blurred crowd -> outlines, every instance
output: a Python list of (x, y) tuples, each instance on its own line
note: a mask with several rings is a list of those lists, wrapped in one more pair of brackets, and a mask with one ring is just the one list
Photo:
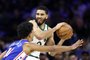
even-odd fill
[[(62, 22), (66, 22), (71, 25), (74, 31), (74, 34), (72, 38), (64, 43), (64, 45), (70, 45), (76, 41), (78, 39), (82, 39), (80, 38), (84, 39), (84, 42), (83, 47), (81, 47), (77, 49), (74, 51), (66, 52), (61, 54), (57, 54), (54, 58), (55, 59), (54, 60), (78, 60), (78, 59), (81, 60), (90, 60), (89, 58), (90, 56), (90, 31), (89, 33), (90, 29), (90, 4), (89, 0), (0, 0), (0, 52), (2, 52), (8, 47), (10, 43), (17, 40), (18, 39), (17, 37), (16, 28), (17, 30), (17, 25), (24, 21), (29, 20), (29, 19), (34, 17), (35, 8), (40, 5), (44, 5), (48, 8), (49, 12), (49, 20), (48, 18), (47, 23), (50, 27), (54, 27), (57, 23)], [(53, 58), (53, 57), (50, 57), (48, 58), (47, 55), (46, 54), (42, 54), (39, 56), (43, 56), (41, 58), (41, 60), (49, 60), (49, 59), (50, 58)], [(57, 36), (56, 37), (56, 33), (54, 37), (56, 41), (55, 40), (56, 45), (59, 40)], [(59, 58), (57, 57), (58, 55), (59, 57)], [(53, 60), (54, 59), (52, 59), (50, 60)]]

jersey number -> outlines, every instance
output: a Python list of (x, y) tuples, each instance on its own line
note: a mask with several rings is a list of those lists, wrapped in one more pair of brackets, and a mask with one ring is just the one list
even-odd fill
[(36, 43), (39, 45), (43, 45), (42, 44), (40, 41)]

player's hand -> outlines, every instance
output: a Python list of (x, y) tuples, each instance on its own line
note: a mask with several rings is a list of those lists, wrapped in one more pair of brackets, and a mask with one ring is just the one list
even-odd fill
[(38, 26), (36, 22), (34, 21), (36, 20), (30, 20), (29, 22), (33, 24), (33, 30), (37, 30), (35, 29), (39, 27)]
[(37, 22), (36, 24), (35, 20), (30, 20), (29, 22), (36, 26), (37, 26)]
[[(60, 24), (62, 29), (62, 27), (66, 26), (66, 28), (68, 28), (69, 30), (66, 31), (64, 33), (63, 30), (61, 30), (62, 31), (59, 36), (61, 40), (69, 40), (72, 36), (73, 35), (73, 30), (72, 27), (70, 25), (64, 22)], [(60, 29), (60, 28), (59, 28)], [(60, 30), (59, 31), (60, 31)]]
[(84, 42), (82, 38), (81, 40), (79, 40), (75, 43), (72, 45), (72, 49), (75, 49), (81, 46), (82, 46), (83, 42)]
[(62, 22), (60, 23), (58, 23), (55, 27), (57, 30), (61, 28), (59, 27), (61, 27), (66, 24), (68, 23)]

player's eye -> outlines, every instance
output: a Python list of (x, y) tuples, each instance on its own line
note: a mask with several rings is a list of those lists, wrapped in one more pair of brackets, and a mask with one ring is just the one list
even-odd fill
[(36, 13), (36, 15), (39, 15), (39, 13)]
[(42, 17), (44, 14), (41, 14)]

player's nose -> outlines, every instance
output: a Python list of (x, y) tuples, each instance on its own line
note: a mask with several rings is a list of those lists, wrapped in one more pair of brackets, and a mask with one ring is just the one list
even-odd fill
[(41, 18), (41, 15), (38, 15), (38, 18)]

